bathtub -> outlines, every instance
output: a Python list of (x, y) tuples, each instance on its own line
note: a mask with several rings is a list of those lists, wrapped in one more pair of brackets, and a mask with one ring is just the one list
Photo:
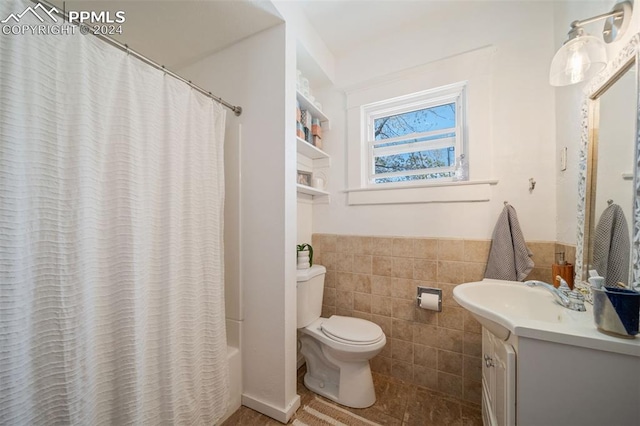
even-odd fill
[(227, 358), (229, 369), (229, 384), (230, 396), (228, 409), (224, 416), (219, 422), (218, 424), (222, 424), (227, 419), (237, 410), (240, 408), (241, 404), (242, 377), (241, 374), (241, 360), (240, 351), (238, 347), (227, 345)]

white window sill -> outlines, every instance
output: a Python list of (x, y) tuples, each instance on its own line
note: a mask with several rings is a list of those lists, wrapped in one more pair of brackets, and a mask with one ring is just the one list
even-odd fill
[(445, 182), (406, 186), (387, 186), (379, 187), (346, 189), (348, 205), (396, 204), (437, 203), (460, 202), (485, 202), (490, 200), (491, 191), (490, 186), (498, 184), (498, 180), (475, 180), (477, 181)]

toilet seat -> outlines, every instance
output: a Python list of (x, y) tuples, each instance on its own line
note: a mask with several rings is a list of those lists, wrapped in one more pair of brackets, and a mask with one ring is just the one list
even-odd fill
[(384, 334), (382, 330), (378, 325), (363, 319), (334, 315), (323, 321), (321, 325), (321, 330), (325, 336), (335, 341), (352, 345), (369, 345), (377, 343), (384, 338)]

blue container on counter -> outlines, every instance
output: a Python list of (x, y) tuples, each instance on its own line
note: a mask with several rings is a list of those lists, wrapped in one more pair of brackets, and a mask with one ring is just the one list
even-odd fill
[(617, 337), (629, 338), (633, 338), (639, 333), (640, 313), (640, 293), (634, 290), (611, 287), (606, 287), (599, 289), (592, 287), (593, 298), (594, 302), (594, 320), (598, 329), (607, 334), (611, 334)]

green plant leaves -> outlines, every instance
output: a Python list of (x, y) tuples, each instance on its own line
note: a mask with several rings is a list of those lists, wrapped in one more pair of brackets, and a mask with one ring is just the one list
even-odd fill
[(313, 264), (313, 249), (311, 245), (306, 243), (302, 244), (300, 244), (296, 246), (297, 248), (297, 252), (304, 251), (307, 249), (308, 249), (309, 253), (309, 263), (311, 267)]

